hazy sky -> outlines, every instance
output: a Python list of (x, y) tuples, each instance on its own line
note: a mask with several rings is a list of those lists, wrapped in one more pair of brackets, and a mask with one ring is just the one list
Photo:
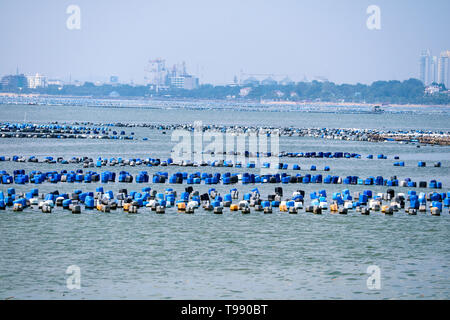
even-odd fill
[[(434, 55), (450, 47), (450, 0), (444, 0), (338, 0), (262, 0), (256, 1), (236, 0), (189, 0), (183, 1), (93, 0), (47, 1), (0, 0), (0, 75), (15, 73), (17, 65), (22, 74), (38, 73), (67, 80), (70, 73), (73, 80), (106, 80), (111, 75), (118, 75), (121, 82), (143, 83), (147, 60), (158, 57), (166, 58), (168, 65), (186, 60), (188, 72), (200, 74), (201, 82), (228, 83), (242, 70), (246, 73), (271, 74), (286, 74), (296, 81), (321, 75), (337, 83), (370, 83), (376, 80), (405, 79), (418, 76), (418, 58), (422, 49), (430, 49)], [(70, 30), (66, 27), (67, 7), (73, 3), (81, 8), (81, 30)], [(381, 30), (370, 30), (366, 27), (367, 7), (374, 4), (381, 8)]]

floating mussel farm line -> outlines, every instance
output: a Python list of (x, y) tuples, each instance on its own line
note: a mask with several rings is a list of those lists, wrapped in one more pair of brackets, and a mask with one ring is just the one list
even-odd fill
[[(41, 160), (36, 156), (20, 156), (16, 155), (10, 156), (0, 156), (0, 162), (35, 163), (58, 164), (81, 164), (86, 168), (91, 167), (118, 166), (149, 166), (147, 167), (160, 166), (203, 167), (207, 166), (214, 167), (256, 168), (258, 163), (260, 168), (276, 168), (282, 170), (292, 169), (293, 170), (301, 170), (301, 164), (295, 163), (283, 163), (276, 161), (276, 157), (281, 158), (286, 157), (290, 158), (321, 159), (362, 159), (361, 155), (356, 153), (340, 152), (287, 152), (280, 152), (279, 154), (265, 153), (251, 153), (246, 151), (244, 152), (219, 152), (215, 155), (234, 156), (240, 157), (243, 161), (223, 160), (224, 159), (193, 161), (188, 159), (175, 161), (171, 158), (164, 160), (157, 158), (146, 158), (142, 159), (138, 157), (131, 158), (121, 157), (117, 157), (105, 158), (99, 157), (95, 160), (91, 157), (86, 156), (80, 157), (72, 157), (68, 160), (63, 157), (44, 156)], [(388, 155), (380, 154), (376, 155), (370, 154), (364, 158), (371, 160), (373, 159), (384, 160), (388, 159)], [(405, 161), (397, 161), (392, 164), (395, 166), (405, 166)], [(419, 160), (418, 167), (426, 167), (426, 162)], [(439, 161), (434, 163), (434, 167), (441, 167), (441, 162)], [(310, 170), (317, 171), (317, 165), (311, 165)], [(330, 171), (330, 166), (325, 165), (323, 171)], [(216, 154), (209, 152), (201, 152), (212, 156)], [(271, 157), (271, 161), (258, 160)], [(394, 156), (393, 160), (399, 160), (400, 156)]]
[[(302, 151), (295, 152), (208, 151), (183, 153), (182, 159), (131, 156), (127, 155), (110, 157), (74, 156), (0, 156), (0, 164), (21, 164), (19, 168), (0, 170), (0, 184), (13, 185), (21, 192), (12, 187), (0, 192), (0, 210), (12, 208), (15, 212), (39, 210), (46, 213), (64, 210), (77, 214), (84, 212), (105, 212), (118, 211), (132, 214), (140, 212), (173, 213), (177, 212), (191, 214), (196, 211), (220, 214), (231, 212), (252, 213), (313, 213), (362, 214), (378, 213), (388, 215), (403, 213), (410, 215), (421, 213), (437, 216), (450, 206), (450, 192), (441, 192), (445, 178), (435, 172), (431, 175), (426, 167), (440, 168), (443, 164), (439, 161), (428, 163), (416, 160), (414, 167), (430, 175), (422, 178), (398, 177), (402, 168), (389, 176), (350, 173), (350, 175), (333, 173), (333, 163), (344, 161), (366, 164), (376, 161), (381, 164), (404, 168), (407, 164), (396, 155), (366, 154), (344, 151)], [(0, 122), (0, 136), (4, 138), (106, 139), (117, 140), (139, 140), (147, 129), (163, 134), (176, 130), (209, 132), (234, 136), (261, 136), (298, 137), (350, 141), (379, 142), (389, 141), (416, 144), (449, 145), (450, 132), (423, 130), (394, 130), (273, 127), (263, 126), (125, 123), (105, 123), (85, 122), (38, 124)], [(57, 184), (65, 185), (59, 190), (41, 194), (37, 188), (22, 192), (31, 183), (46, 190)], [(275, 186), (275, 192), (262, 196), (258, 188), (267, 190), (270, 184)], [(126, 185), (137, 188), (142, 190), (127, 192)], [(68, 193), (71, 184), (76, 185), (80, 188)], [(80, 190), (91, 185), (96, 191)], [(289, 195), (283, 188), (295, 190)], [(320, 188), (308, 194), (302, 188), (308, 190)], [(144, 128), (135, 133), (132, 128)], [(252, 189), (240, 192), (237, 188)], [(115, 166), (127, 168), (113, 170)], [(26, 171), (28, 163), (33, 167)], [(335, 192), (341, 186), (346, 189)], [(199, 191), (206, 188), (208, 192), (204, 193)], [(169, 152), (170, 146), (162, 153)], [(406, 162), (411, 167), (411, 159)], [(384, 192), (379, 192), (384, 188), (389, 188)], [(320, 165), (314, 164), (316, 158)]]
[[(100, 123), (86, 122), (38, 124), (28, 123), (16, 123), (2, 122), (0, 126), (0, 138), (49, 138), (64, 139), (68, 138), (81, 139), (91, 138), (121, 140), (137, 140), (134, 132), (127, 133), (123, 130), (113, 128), (145, 128), (159, 131), (165, 134), (169, 131), (177, 130), (211, 132), (234, 135), (265, 135), (270, 136), (274, 135), (286, 137), (300, 137), (349, 141), (382, 142), (419, 143), (428, 145), (450, 145), (450, 131), (414, 130), (388, 130), (353, 128), (304, 128), (261, 126), (217, 125), (173, 124), (131, 123)], [(144, 136), (142, 140), (148, 140)]]
[[(161, 214), (167, 212), (193, 213), (197, 209), (218, 214), (239, 211), (246, 215), (252, 211), (265, 213), (284, 212), (293, 214), (303, 212), (319, 214), (326, 212), (344, 214), (353, 212), (367, 215), (371, 212), (391, 215), (395, 212), (404, 212), (412, 216), (419, 212), (440, 215), (443, 209), (450, 206), (450, 192), (437, 192), (444, 187), (438, 179), (432, 179), (428, 181), (415, 181), (410, 178), (399, 179), (396, 175), (390, 177), (376, 176), (360, 177), (355, 175), (345, 176), (317, 173), (318, 169), (316, 165), (311, 165), (309, 171), (302, 174), (294, 172), (302, 169), (299, 164), (276, 163), (272, 169), (281, 170), (286, 172), (266, 174), (250, 172), (255, 168), (255, 163), (250, 162), (245, 165), (247, 172), (177, 172), (157, 171), (152, 173), (142, 170), (134, 174), (124, 170), (117, 172), (109, 170), (101, 172), (84, 169), (43, 171), (33, 170), (27, 173), (24, 169), (17, 169), (9, 173), (4, 170), (0, 171), (0, 183), (7, 185), (14, 184), (19, 186), (30, 184), (41, 185), (47, 188), (58, 183), (88, 185), (99, 183), (105, 185), (96, 187), (95, 192), (78, 189), (69, 194), (62, 191), (55, 191), (48, 193), (39, 193), (37, 188), (21, 194), (12, 187), (0, 192), (0, 209), (12, 208), (13, 211), (18, 211), (38, 209), (47, 213), (64, 208), (73, 213), (81, 213), (83, 209), (89, 212), (108, 212), (120, 209), (125, 212), (132, 213), (151, 211)], [(150, 158), (146, 159), (135, 158), (131, 159), (113, 158), (109, 159), (82, 157), (65, 160), (61, 158), (45, 157), (41, 162), (37, 157), (1, 156), (0, 161), (58, 164), (78, 163), (86, 167), (129, 166), (167, 167), (171, 166), (220, 168), (224, 171), (228, 168), (243, 168), (242, 164), (220, 160), (200, 164), (186, 161), (175, 162), (170, 158), (163, 160)], [(375, 187), (377, 191), (369, 190), (332, 192), (332, 200), (327, 199), (327, 190), (323, 189), (311, 192), (307, 201), (303, 187), (311, 189), (318, 185), (344, 185), (348, 188)], [(275, 193), (262, 197), (256, 185), (266, 185), (280, 184), (295, 190), (290, 197), (283, 198), (283, 188), (279, 186), (275, 187)], [(307, 158), (361, 158), (354, 154), (338, 153), (329, 154), (323, 153), (303, 154)], [(212, 185), (236, 185), (251, 186), (251, 192), (244, 193), (240, 198), (237, 187), (225, 192), (221, 186), (218, 191)], [(141, 191), (128, 192), (122, 185), (143, 184)], [(365, 158), (385, 160), (387, 156), (379, 153), (376, 157), (370, 155)], [(193, 190), (202, 186), (209, 188), (208, 193), (201, 193)], [(426, 162), (418, 161), (417, 168), (426, 168)], [(160, 185), (169, 185), (162, 193), (157, 191)], [(271, 168), (271, 162), (263, 162), (262, 168)], [(104, 191), (106, 184), (112, 189), (119, 190), (116, 194), (111, 190)], [(395, 191), (396, 187), (408, 188), (406, 192)], [(323, 172), (331, 171), (331, 167), (324, 165)], [(389, 188), (384, 194), (378, 190), (385, 187)], [(180, 193), (173, 189), (185, 188), (185, 192)], [(404, 165), (397, 161), (394, 166)], [(433, 166), (442, 167), (439, 162)], [(399, 156), (394, 156), (393, 160), (398, 160)], [(437, 189), (431, 191), (425, 189)]]
[[(381, 176), (376, 176), (361, 177), (353, 175), (344, 176), (307, 173), (303, 175), (299, 173), (256, 174), (251, 172), (234, 173), (228, 172), (223, 173), (217, 172), (179, 172), (173, 173), (170, 177), (168, 172), (154, 172), (151, 181), (153, 183), (222, 184), (226, 185), (239, 183), (246, 184), (271, 183), (294, 184), (300, 183), (363, 185), (372, 185), (396, 187), (397, 186), (442, 189), (442, 182), (432, 179), (428, 181), (413, 181), (410, 177), (400, 180), (396, 176), (392, 176), (388, 179)], [(26, 184), (31, 183), (38, 184), (46, 182), (53, 183), (65, 182), (70, 183), (89, 183), (93, 182), (112, 183), (117, 181), (123, 183), (149, 183), (150, 177), (147, 171), (141, 171), (134, 176), (123, 170), (118, 173), (110, 171), (100, 172), (90, 171), (84, 172), (80, 169), (73, 170), (49, 171), (45, 172), (34, 170), (27, 174), (24, 169), (17, 169), (11, 174), (4, 170), (0, 170), (0, 184)], [(27, 158), (18, 156), (8, 157), (0, 156), (0, 163), (5, 161), (58, 164), (82, 163), (85, 168), (95, 167), (99, 168), (116, 165), (133, 167), (137, 166), (158, 167), (177, 166), (186, 167), (243, 168), (242, 163), (222, 160), (197, 163), (183, 160), (175, 163), (172, 158), (164, 160), (149, 158), (144, 160), (115, 158), (107, 159), (98, 158), (95, 163), (93, 159), (88, 157), (78, 158), (73, 158), (68, 161), (59, 156), (56, 160), (52, 157), (46, 157), (41, 161), (33, 156)], [(262, 162), (261, 169), (269, 169), (283, 170), (301, 171), (301, 166), (297, 164)], [(244, 166), (248, 169), (255, 169), (257, 165), (253, 162), (249, 162)], [(318, 171), (317, 165), (311, 165), (308, 171), (313, 172)], [(426, 162), (420, 160), (417, 167), (426, 167)], [(323, 172), (331, 171), (330, 165), (323, 166)], [(394, 162), (394, 166), (404, 166), (404, 161)], [(378, 154), (377, 159), (387, 159), (386, 155)], [(441, 162), (437, 162), (433, 166), (441, 168)], [(373, 159), (373, 155), (369, 155), (368, 159)], [(338, 153), (340, 159), (343, 153)], [(399, 159), (396, 155), (393, 159)]]
[(84, 173), (82, 169), (69, 171), (65, 170), (44, 172), (35, 170), (27, 174), (24, 169), (14, 170), (12, 175), (4, 170), (0, 171), (0, 183), (5, 185), (14, 184), (22, 185), (27, 184), (37, 184), (48, 183), (52, 184), (61, 183), (134, 183), (172, 184), (207, 185), (229, 185), (241, 183), (243, 185), (258, 184), (332, 184), (381, 186), (398, 187), (442, 189), (442, 182), (433, 179), (429, 181), (414, 181), (410, 178), (406, 178), (402, 180), (398, 179), (397, 176), (393, 176), (388, 179), (381, 176), (375, 177), (371, 176), (363, 178), (356, 176), (349, 176), (343, 177), (337, 176), (307, 173), (303, 175), (299, 174), (278, 173), (274, 174), (256, 174), (247, 172), (241, 173), (233, 173), (227, 172), (223, 173), (197, 172), (192, 173), (184, 172), (176, 172), (169, 176), (169, 172), (163, 172), (159, 171), (154, 173), (151, 178), (147, 171), (141, 171), (134, 176), (126, 171), (120, 171), (117, 175), (116, 172), (106, 171), (99, 173), (90, 170)]
[(325, 190), (314, 191), (309, 194), (309, 201), (305, 203), (305, 191), (297, 190), (287, 197), (283, 197), (283, 188), (276, 187), (275, 192), (263, 197), (257, 187), (239, 197), (239, 189), (233, 188), (223, 195), (214, 188), (210, 188), (207, 193), (201, 193), (189, 186), (180, 194), (172, 188), (166, 188), (163, 192), (147, 187), (142, 188), (141, 192), (133, 191), (129, 192), (125, 189), (121, 189), (115, 194), (112, 190), (105, 191), (103, 187), (97, 187), (95, 192), (91, 191), (85, 192), (78, 189), (69, 194), (56, 191), (44, 194), (36, 188), (24, 193), (19, 193), (13, 188), (7, 189), (6, 193), (0, 190), (0, 210), (11, 208), (14, 212), (39, 210), (45, 213), (52, 213), (59, 209), (66, 210), (75, 214), (86, 212), (111, 212), (117, 210), (131, 214), (154, 211), (158, 214), (165, 214), (167, 209), (173, 208), (172, 212), (191, 214), (198, 210), (220, 214), (239, 211), (243, 214), (249, 214), (253, 211), (266, 214), (277, 213), (284, 213), (295, 214), (303, 212), (317, 214), (325, 213), (345, 215), (351, 213), (365, 215), (376, 213), (387, 215), (392, 215), (396, 212), (414, 215), (418, 213), (440, 216), (444, 208), (450, 207), (450, 192), (444, 193), (431, 192), (427, 193), (410, 190), (405, 193), (397, 193), (392, 189), (387, 189), (386, 192), (375, 193), (370, 190), (366, 190), (351, 193), (348, 189), (333, 193), (330, 201)]
[(17, 123), (13, 124), (9, 123), (0, 123), (0, 138), (35, 138), (58, 139), (102, 139), (125, 140), (134, 140), (134, 132), (131, 132), (128, 136), (124, 130), (119, 131), (112, 130), (103, 126), (64, 125), (52, 124), (31, 124), (27, 123), (23, 124)]

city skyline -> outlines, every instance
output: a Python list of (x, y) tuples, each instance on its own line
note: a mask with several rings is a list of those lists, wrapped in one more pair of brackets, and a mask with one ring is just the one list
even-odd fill
[(450, 50), (441, 51), (438, 55), (433, 55), (429, 49), (422, 51), (419, 61), (419, 73), (418, 79), (422, 81), (425, 86), (431, 85), (432, 83), (441, 84), (445, 85), (448, 89), (449, 85), (449, 66)]
[(450, 27), (446, 14), (450, 9), (449, 1), (436, 0), (426, 4), (403, 1), (377, 1), (381, 14), (381, 26), (379, 30), (369, 30), (366, 24), (369, 15), (366, 10), (372, 3), (368, 1), (344, 1), (337, 4), (332, 0), (315, 3), (307, 1), (293, 1), (269, 2), (257, 5), (251, 1), (241, 4), (236, 1), (221, 2), (210, 5), (204, 1), (195, 1), (189, 4), (175, 1), (169, 3), (135, 1), (133, 6), (123, 2), (97, 1), (93, 3), (81, 0), (73, 2), (81, 9), (80, 30), (71, 30), (66, 27), (68, 17), (66, 10), (72, 2), (64, 1), (56, 3), (47, 1), (37, 3), (24, 0), (0, 4), (0, 36), (4, 43), (0, 68), (0, 75), (15, 74), (17, 68), (24, 74), (42, 74), (63, 80), (106, 81), (113, 75), (126, 83), (145, 84), (145, 68), (150, 58), (163, 57), (172, 62), (187, 61), (188, 73), (199, 77), (202, 83), (229, 84), (242, 73), (255, 74), (282, 74), (297, 82), (306, 79), (324, 78), (336, 83), (369, 83), (379, 80), (402, 80), (419, 77), (417, 70), (417, 57), (424, 48), (436, 53), (447, 50), (450, 46), (446, 41)]
[[(166, 66), (166, 60), (161, 58), (157, 58), (148, 60), (145, 70), (144, 83), (135, 83), (141, 85), (149, 85), (166, 87), (170, 86), (181, 88), (194, 89), (199, 83), (199, 79), (197, 74), (189, 74), (186, 70), (186, 62), (176, 63), (171, 66)], [(434, 83), (439, 84), (443, 84), (448, 88), (450, 87), (449, 82), (450, 78), (449, 67), (450, 50), (444, 50), (434, 56), (429, 48), (421, 51), (419, 59), (419, 70), (416, 77), (411, 77), (422, 81), (426, 87)], [(68, 80), (63, 77), (48, 77), (45, 73), (39, 72), (27, 74), (20, 72), (20, 68), (17, 66), (15, 75), (24, 75), (28, 80), (29, 87), (34, 88), (51, 84), (74, 84), (86, 82), (92, 82), (98, 84), (134, 84), (133, 81), (129, 82), (119, 81), (120, 77), (114, 74), (108, 75), (104, 75), (99, 79), (72, 79), (70, 74)], [(303, 79), (297, 81), (293, 81), (288, 74), (246, 74), (241, 71), (239, 78), (236, 74), (233, 79), (225, 84), (232, 85), (252, 85), (260, 83), (263, 84), (292, 84), (300, 82), (309, 82), (314, 80), (323, 81), (330, 81), (323, 77), (316, 77), (308, 79), (305, 75)], [(192, 78), (193, 82), (189, 82), (186, 88), (184, 85), (185, 78)]]

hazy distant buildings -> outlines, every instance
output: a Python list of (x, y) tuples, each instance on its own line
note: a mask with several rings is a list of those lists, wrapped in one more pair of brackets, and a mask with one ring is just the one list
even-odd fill
[(198, 88), (199, 84), (198, 78), (195, 77), (190, 75), (181, 75), (183, 76), (176, 77), (174, 77), (178, 79), (179, 83), (177, 88), (181, 88), (187, 90), (192, 90)]
[(119, 80), (118, 76), (110, 76), (110, 78), (109, 82), (112, 84), (118, 84)]
[(447, 88), (449, 85), (449, 70), (448, 63), (450, 55), (450, 51), (445, 51), (440, 54), (439, 58), (431, 55), (430, 50), (423, 50), (420, 56), (419, 63), (419, 78), (425, 86), (429, 86), (433, 83), (444, 84)]
[[(243, 80), (239, 83), (242, 86), (254, 86), (263, 85), (261, 86), (290, 85), (295, 84), (295, 82), (290, 79), (287, 75), (262, 74), (245, 74), (241, 72), (241, 79), (243, 79), (242, 75), (247, 75), (248, 77)], [(266, 78), (261, 78), (264, 77)]]
[(170, 81), (170, 87), (180, 89), (190, 90), (195, 89), (198, 87), (198, 78), (189, 75), (185, 75), (183, 76), (177, 76), (169, 77)]
[(33, 89), (41, 87), (46, 87), (47, 85), (47, 81), (46, 77), (37, 73), (34, 75), (27, 76), (26, 75), (28, 88)]
[(439, 58), (438, 69), (438, 83), (440, 84), (444, 84), (448, 89), (449, 87), (449, 66), (450, 50), (442, 52)]
[(250, 77), (248, 78), (244, 80), (243, 79), (242, 85), (247, 86), (256, 86), (260, 84), (260, 81), (254, 77)]
[(431, 59), (431, 55), (429, 50), (423, 50), (421, 54), (419, 61), (419, 80), (421, 80), (424, 85), (428, 85), (431, 83), (430, 80), (430, 68), (431, 64), (430, 63)]
[(433, 95), (440, 92), (440, 88), (439, 85), (430, 85), (425, 88), (425, 94), (428, 95)]
[(56, 86), (61, 87), (65, 84), (64, 83), (62, 80), (58, 79), (47, 79), (46, 84), (47, 82), (47, 86)]
[(156, 91), (170, 89), (168, 88), (190, 90), (198, 88), (199, 84), (199, 79), (192, 75), (187, 73), (185, 63), (177, 64), (170, 69), (166, 67), (164, 59), (158, 58), (150, 61), (147, 68), (146, 67), (146, 72), (148, 72), (148, 76), (146, 79), (153, 89), (154, 88)]
[(23, 89), (28, 87), (28, 83), (27, 78), (25, 75), (21, 74), (18, 74), (14, 75), (7, 75), (3, 77), (2, 76), (1, 83), (3, 92), (4, 91), (10, 91), (8, 90), (14, 91)]
[(159, 89), (166, 88), (166, 82), (167, 72), (168, 72), (165, 66), (165, 60), (160, 58), (155, 58), (157, 59), (149, 60), (149, 61), (147, 66), (145, 70), (148, 74), (145, 78), (149, 84), (155, 88), (157, 92)]
[(194, 76), (187, 73), (184, 61), (182, 64), (173, 65), (172, 69), (168, 72), (166, 76), (166, 83), (172, 88), (190, 90), (198, 88), (199, 83), (198, 78), (194, 77)]
[(242, 97), (245, 97), (251, 92), (252, 88), (248, 87), (240, 89), (239, 95)]
[(329, 82), (328, 78), (321, 76), (316, 76), (314, 77), (313, 77), (312, 81), (315, 81), (323, 83), (328, 82)]
[(108, 96), (112, 98), (116, 98), (120, 97), (120, 95), (117, 91), (114, 91), (110, 92)]
[(278, 84), (276, 80), (275, 81), (272, 77), (268, 77), (261, 81), (262, 86), (263, 85), (276, 85)]
[(279, 83), (281, 85), (293, 85), (296, 83), (289, 78), (290, 77), (286, 77), (282, 79)]
[(430, 80), (429, 78), (430, 83), (437, 83), (438, 75), (438, 59), (436, 56), (432, 56), (430, 62)]

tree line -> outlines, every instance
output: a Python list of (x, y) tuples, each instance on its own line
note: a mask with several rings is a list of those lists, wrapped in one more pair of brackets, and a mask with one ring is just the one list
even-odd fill
[(450, 104), (450, 96), (445, 87), (440, 84), (441, 92), (430, 95), (425, 94), (425, 88), (422, 82), (416, 79), (409, 79), (404, 81), (376, 81), (369, 85), (363, 84), (336, 84), (332, 82), (321, 82), (317, 81), (303, 82), (287, 85), (264, 85), (242, 86), (216, 86), (209, 84), (200, 85), (197, 89), (189, 90), (180, 89), (154, 90), (151, 86), (122, 84), (114, 85), (107, 84), (101, 85), (95, 85), (89, 81), (81, 85), (50, 86), (43, 88), (30, 89), (26, 88), (19, 90), (24, 93), (37, 93), (53, 95), (89, 96), (98, 98), (105, 97), (150, 97), (173, 98), (213, 99), (259, 100), (302, 101), (345, 102), (354, 102), (404, 104)]

